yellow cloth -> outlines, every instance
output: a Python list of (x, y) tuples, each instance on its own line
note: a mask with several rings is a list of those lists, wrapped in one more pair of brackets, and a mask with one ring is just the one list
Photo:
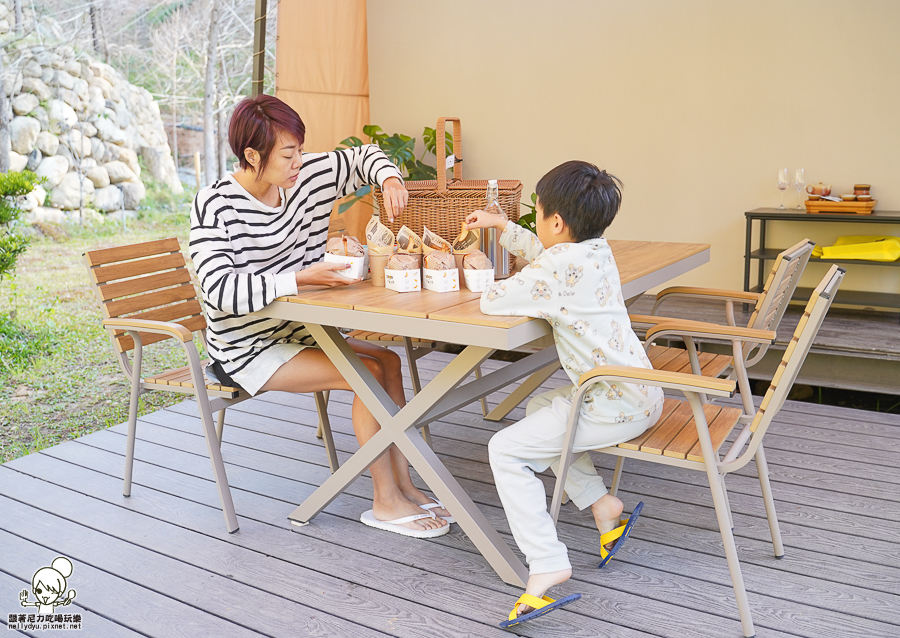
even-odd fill
[(843, 236), (838, 238), (833, 246), (820, 247), (816, 246), (813, 251), (813, 256), (818, 258), (833, 259), (855, 259), (873, 261), (891, 262), (900, 259), (900, 238), (887, 236)]

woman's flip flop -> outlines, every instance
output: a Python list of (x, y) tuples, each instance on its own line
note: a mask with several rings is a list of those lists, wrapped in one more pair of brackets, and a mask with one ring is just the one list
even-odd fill
[[(600, 535), (600, 547), (601, 563), (597, 566), (601, 568), (609, 562), (614, 554), (621, 548), (629, 534), (634, 524), (639, 517), (644, 504), (641, 500), (635, 507), (630, 517), (626, 520), (624, 519), (620, 520), (620, 526), (609, 532)], [(617, 539), (618, 539), (614, 546), (609, 550), (606, 549), (606, 545)]]
[[(426, 511), (430, 511), (435, 508), (446, 509), (444, 505), (437, 499), (433, 497), (428, 497), (434, 502), (423, 505), (418, 506)], [(440, 517), (448, 523), (456, 523), (455, 519), (452, 515), (444, 517)]]
[(362, 514), (360, 519), (365, 525), (386, 531), (392, 532), (406, 536), (417, 538), (432, 538), (443, 535), (449, 532), (449, 524), (438, 528), (423, 530), (417, 530), (401, 526), (404, 524), (426, 518), (439, 518), (432, 512), (423, 514), (404, 517), (389, 521), (382, 521), (374, 517), (373, 510), (367, 510)]
[[(499, 623), (500, 627), (505, 628), (509, 627), (532, 620), (571, 603), (581, 598), (581, 594), (573, 594), (557, 601), (546, 596), (539, 598), (526, 593), (521, 596), (514, 605), (508, 620)], [(533, 611), (527, 613), (520, 616), (516, 616), (516, 611), (519, 604), (524, 604), (534, 608)]]

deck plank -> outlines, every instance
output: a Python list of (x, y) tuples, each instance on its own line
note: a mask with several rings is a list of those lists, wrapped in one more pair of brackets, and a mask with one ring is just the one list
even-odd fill
[[(720, 542), (717, 532), (712, 531), (708, 532), (709, 540), (709, 544), (711, 548), (712, 555), (716, 556), (716, 560), (720, 561), (723, 577), (727, 584), (727, 572), (724, 571), (724, 563), (721, 563), (721, 558), (715, 555), (721, 552), (714, 547), (720, 547)], [(664, 542), (666, 538), (671, 538), (674, 536), (683, 536), (687, 533), (682, 531), (680, 532), (670, 530), (660, 536)], [(785, 561), (771, 561), (771, 548), (765, 550), (761, 555), (762, 557), (769, 556), (769, 562), (776, 563), (779, 567), (785, 563)], [(822, 573), (826, 574), (834, 570), (835, 566), (834, 564), (822, 564)], [(700, 516), (693, 512), (688, 512), (685, 519), (689, 522), (700, 519)], [(715, 525), (714, 520), (714, 516), (708, 511), (707, 516), (710, 526), (714, 529)], [(475, 491), (473, 488), (472, 484), (466, 484), (466, 489), (471, 493)], [(685, 564), (696, 567), (696, 560), (692, 558), (692, 559)], [(764, 592), (767, 587), (766, 583), (768, 579), (762, 579), (762, 588)], [(285, 473), (284, 468), (278, 468), (278, 474), (281, 475)], [(834, 598), (846, 598), (846, 593), (839, 595)], [(688, 536), (693, 536), (695, 532), (688, 532)], [(809, 565), (807, 564), (801, 569), (809, 569)], [(495, 520), (495, 524), (502, 525), (503, 521), (500, 521), (499, 524)], [(498, 515), (502, 517), (502, 513), (498, 511)], [(271, 463), (265, 466), (268, 467), (272, 467)], [(873, 574), (866, 574), (871, 578)], [(760, 546), (765, 547), (765, 544), (760, 544)], [(755, 557), (759, 559), (760, 555)], [(233, 478), (231, 482), (235, 482)], [(743, 555), (741, 559), (745, 559)]]
[[(664, 600), (671, 599), (670, 596), (677, 595), (679, 600), (683, 603), (690, 598), (696, 597), (698, 590), (690, 582), (686, 583), (676, 583), (677, 586), (672, 588), (672, 591), (668, 592), (660, 599)], [(657, 580), (659, 575), (656, 575), (656, 579), (649, 573), (642, 574), (629, 574), (629, 578), (633, 581), (632, 585), (646, 594), (648, 589), (654, 590), (660, 587), (654, 584), (654, 580)], [(724, 567), (724, 562), (719, 558), (720, 567), (719, 571), (724, 582), (721, 586), (723, 591), (720, 595), (721, 605), (726, 612), (734, 604), (729, 602), (727, 572)], [(836, 593), (827, 587), (820, 587), (816, 589), (816, 600), (820, 599), (824, 595), (825, 598), (838, 600), (847, 599), (847, 594), (839, 592)], [(260, 509), (263, 515), (274, 523), (284, 525), (285, 523), (284, 519), (279, 517), (271, 505), (267, 505)], [(781, 618), (780, 614), (784, 614), (791, 615), (792, 611), (788, 605), (787, 608), (783, 602), (774, 604), (771, 613), (775, 617)], [(447, 567), (446, 560), (440, 561), (434, 556), (427, 563), (434, 569), (440, 569), (439, 562), (444, 564), (445, 569), (449, 568), (452, 574), (456, 564), (451, 562)], [(356, 547), (358, 543), (364, 542), (366, 538), (366, 534), (364, 531), (362, 539), (354, 542), (351, 534), (349, 540), (347, 537), (349, 530), (342, 528), (343, 539), (339, 542), (347, 543), (348, 541), (352, 547)], [(175, 478), (176, 484), (181, 485), (180, 489), (184, 490), (187, 494), (195, 494), (199, 492), (195, 487), (189, 484), (184, 484), (183, 479)], [(614, 607), (622, 614), (622, 610), (629, 607), (626, 601), (617, 600), (609, 602), (611, 606), (614, 602)], [(272, 491), (271, 477), (264, 476), (263, 480), (266, 488), (257, 488), (259, 491), (266, 490)], [(570, 539), (570, 544), (573, 544), (575, 540), (583, 540), (584, 534), (584, 529), (576, 530), (577, 538)], [(852, 601), (854, 599), (857, 604), (866, 598), (857, 595), (849, 597)], [(214, 498), (210, 485), (210, 508), (214, 508)], [(603, 573), (592, 570), (588, 570), (588, 577), (596, 573), (601, 579)], [(380, 544), (375, 545), (380, 554), (388, 550)], [(364, 505), (360, 504), (350, 509), (353, 513), (358, 512)], [(305, 534), (307, 530), (314, 531), (318, 531), (318, 526), (311, 526), (303, 529)], [(489, 570), (482, 568), (481, 570), (490, 580), (491, 578)], [(798, 611), (798, 617), (808, 615), (809, 611)], [(591, 553), (587, 560), (595, 563), (596, 559)], [(168, 485), (163, 486), (166, 491), (173, 489), (173, 485)], [(680, 629), (673, 634), (667, 632), (663, 635), (680, 635)], [(231, 482), (237, 486), (239, 479), (233, 477)], [(495, 517), (503, 515), (498, 508), (496, 508)], [(346, 517), (351, 521), (354, 521), (353, 514)], [(616, 584), (617, 588), (622, 588), (627, 587), (624, 585)], [(691, 560), (691, 564), (696, 568), (696, 562)], [(761, 611), (758, 615), (763, 616), (768, 615)], [(388, 538), (396, 543), (398, 539), (394, 538)], [(609, 581), (600, 580), (607, 586)], [(455, 534), (452, 534), (447, 537), (442, 537), (448, 539)], [(239, 509), (243, 508), (243, 504), (239, 504)], [(760, 581), (764, 582), (770, 579), (766, 578)], [(701, 586), (700, 591), (707, 587)], [(717, 534), (711, 534), (711, 536), (717, 537)], [(471, 545), (467, 551), (472, 551)], [(684, 627), (683, 622), (678, 627)], [(258, 532), (254, 531), (254, 538)], [(354, 528), (359, 530), (359, 525)], [(579, 590), (584, 590), (583, 585)], [(158, 468), (154, 468), (155, 473)], [(869, 630), (873, 629), (870, 625)], [(308, 489), (313, 488), (310, 485)], [(402, 538), (400, 542), (402, 547)], [(405, 555), (406, 552), (401, 550)], [(271, 542), (267, 545), (271, 546)], [(163, 453), (168, 455), (168, 452)], [(252, 470), (251, 473), (256, 473)], [(472, 558), (477, 558), (477, 555)], [(608, 594), (603, 595), (608, 596)]]
[[(0, 466), (0, 591), (16, 594), (37, 567), (30, 555), (72, 555), (80, 581), (77, 602), (95, 616), (99, 635), (319, 635), (474, 636), (509, 635), (495, 626), (519, 592), (500, 581), (460, 529), (426, 543), (368, 529), (358, 522), (359, 513), (371, 506), (372, 480), (364, 474), (305, 528), (291, 528), (286, 515), (330, 475), (322, 442), (314, 437), (317, 416), (312, 396), (271, 392), (228, 409), (223, 452), (241, 526), (237, 534), (226, 534), (195, 403), (189, 401), (146, 415), (139, 422), (133, 497), (121, 497), (125, 426), (115, 426)], [(738, 550), (759, 636), (897, 636), (900, 626), (900, 541), (897, 537), (900, 417), (788, 401), (765, 441), (786, 550), (784, 560), (774, 560), (754, 466), (750, 464), (727, 479)], [(620, 493), (628, 508), (643, 499), (645, 511), (629, 542), (606, 569), (597, 570), (596, 530), (589, 514), (566, 505), (558, 529), (575, 567), (575, 576), (556, 593), (582, 592), (583, 601), (516, 632), (526, 636), (739, 636), (740, 625), (705, 476), (671, 467), (628, 461)], [(436, 451), (498, 532), (513, 545), (487, 462), (486, 444), (494, 432), (525, 415), (520, 406), (502, 423), (484, 422), (477, 402), (432, 424)], [(351, 394), (334, 391), (329, 409), (339, 461), (358, 449), (350, 420)], [(433, 352), (417, 362), (424, 383), (434, 377), (454, 356)], [(614, 458), (596, 454), (600, 474), (610, 477)], [(560, 369), (538, 391), (569, 383)], [(506, 363), (487, 359), (483, 371), (501, 369)], [(494, 405), (508, 395), (508, 388), (490, 395)], [(413, 395), (404, 364), (406, 395)], [(549, 489), (553, 476), (539, 476)]]

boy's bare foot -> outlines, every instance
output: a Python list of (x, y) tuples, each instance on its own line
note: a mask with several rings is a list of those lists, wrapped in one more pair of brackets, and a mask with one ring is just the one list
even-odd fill
[[(419, 505), (433, 505), (435, 501), (423, 492), (415, 488), (410, 489), (408, 488), (404, 490), (401, 488), (405, 497), (409, 500)], [(434, 507), (429, 509), (439, 517), (449, 517), (451, 515), (447, 509), (442, 507)]]
[[(560, 571), (547, 573), (535, 574), (530, 575), (526, 585), (526, 593), (539, 598), (543, 597), (547, 590), (566, 581), (572, 576), (572, 569), (567, 569)], [(533, 608), (521, 602), (516, 609), (516, 615), (519, 616), (533, 611)]]
[[(425, 513), (416, 503), (401, 495), (392, 499), (380, 499), (373, 502), (373, 514), (379, 521), (389, 521), (409, 516), (419, 515)], [(449, 524), (439, 517), (437, 518), (425, 518), (400, 525), (415, 530), (428, 530), (441, 528)]]
[[(622, 501), (616, 497), (610, 494), (606, 494), (590, 506), (598, 529), (602, 535), (613, 530), (619, 526), (620, 517), (624, 508)], [(616, 541), (606, 544), (606, 551), (611, 550)]]

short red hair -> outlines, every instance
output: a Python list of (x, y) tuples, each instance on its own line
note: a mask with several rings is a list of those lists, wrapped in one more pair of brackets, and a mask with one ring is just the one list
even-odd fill
[(246, 158), (244, 152), (247, 148), (252, 148), (260, 154), (261, 162), (258, 168), (257, 177), (263, 172), (276, 142), (278, 133), (292, 135), (302, 147), (305, 137), (305, 126), (296, 111), (279, 99), (273, 96), (262, 94), (256, 97), (243, 99), (235, 108), (229, 126), (229, 143), (243, 170), (254, 170)]

